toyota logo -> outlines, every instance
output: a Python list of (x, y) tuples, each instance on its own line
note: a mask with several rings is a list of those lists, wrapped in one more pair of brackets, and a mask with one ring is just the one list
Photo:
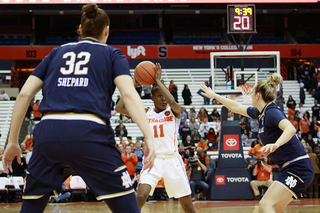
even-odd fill
[(226, 140), (226, 145), (232, 147), (236, 145), (237, 145), (237, 140), (233, 139), (234, 138), (230, 138)]
[(220, 177), (215, 180), (219, 183), (220, 183), (224, 182), (224, 178)]

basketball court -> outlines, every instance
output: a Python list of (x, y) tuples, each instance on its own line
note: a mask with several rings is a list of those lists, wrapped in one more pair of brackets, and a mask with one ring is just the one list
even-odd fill
[[(213, 212), (220, 213), (258, 213), (259, 211), (258, 207), (259, 201), (251, 200), (236, 200), (234, 201), (196, 201), (193, 203), (195, 207), (197, 213), (209, 213)], [(63, 212), (72, 213), (90, 213), (111, 212), (107, 207), (104, 202), (72, 202), (74, 203), (69, 203), (49, 204), (44, 212), (47, 213), (65, 213)], [(142, 213), (184, 213), (178, 201), (156, 201), (154, 202), (147, 202), (143, 208)], [(285, 208), (286, 213), (316, 213), (320, 212), (320, 199), (300, 199), (291, 202), (286, 209)], [(14, 213), (19, 212), (21, 207), (21, 203), (0, 203), (0, 213)]]

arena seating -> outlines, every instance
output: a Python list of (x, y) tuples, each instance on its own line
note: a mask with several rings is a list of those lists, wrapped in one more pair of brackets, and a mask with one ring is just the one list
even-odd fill
[(2, 136), (0, 138), (0, 147), (4, 147), (6, 143), (9, 132), (11, 119), (12, 115), (12, 112), (15, 101), (1, 101), (0, 104), (0, 124), (1, 130), (0, 132)]

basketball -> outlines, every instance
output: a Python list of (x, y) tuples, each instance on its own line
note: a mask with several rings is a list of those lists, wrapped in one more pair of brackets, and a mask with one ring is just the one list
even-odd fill
[(137, 65), (134, 72), (134, 76), (136, 81), (140, 84), (144, 86), (148, 86), (154, 84), (156, 79), (156, 71), (155, 69), (156, 67), (154, 63), (150, 61), (143, 61)]

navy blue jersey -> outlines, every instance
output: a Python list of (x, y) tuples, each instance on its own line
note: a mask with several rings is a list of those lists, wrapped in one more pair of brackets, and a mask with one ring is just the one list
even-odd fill
[[(278, 126), (281, 120), (287, 119), (284, 113), (276, 104), (272, 102), (264, 107), (261, 113), (259, 113), (258, 109), (254, 107), (249, 107), (247, 110), (247, 114), (251, 117), (259, 120), (259, 136), (261, 140), (264, 145), (271, 143), (275, 143), (283, 132)], [(305, 149), (300, 141), (295, 134), (288, 142), (281, 146), (274, 152), (270, 154), (273, 163), (277, 164), (281, 167), (285, 162), (292, 160), (300, 156), (307, 154), (307, 150)]]
[(103, 119), (108, 120), (111, 116), (111, 99), (115, 89), (114, 78), (120, 75), (130, 75), (128, 62), (121, 50), (98, 42), (87, 38), (79, 42), (66, 44), (52, 50), (31, 74), (39, 78), (43, 81), (42, 92), (44, 97), (39, 107), (39, 111), (42, 115), (48, 112), (68, 112), (96, 114)]

